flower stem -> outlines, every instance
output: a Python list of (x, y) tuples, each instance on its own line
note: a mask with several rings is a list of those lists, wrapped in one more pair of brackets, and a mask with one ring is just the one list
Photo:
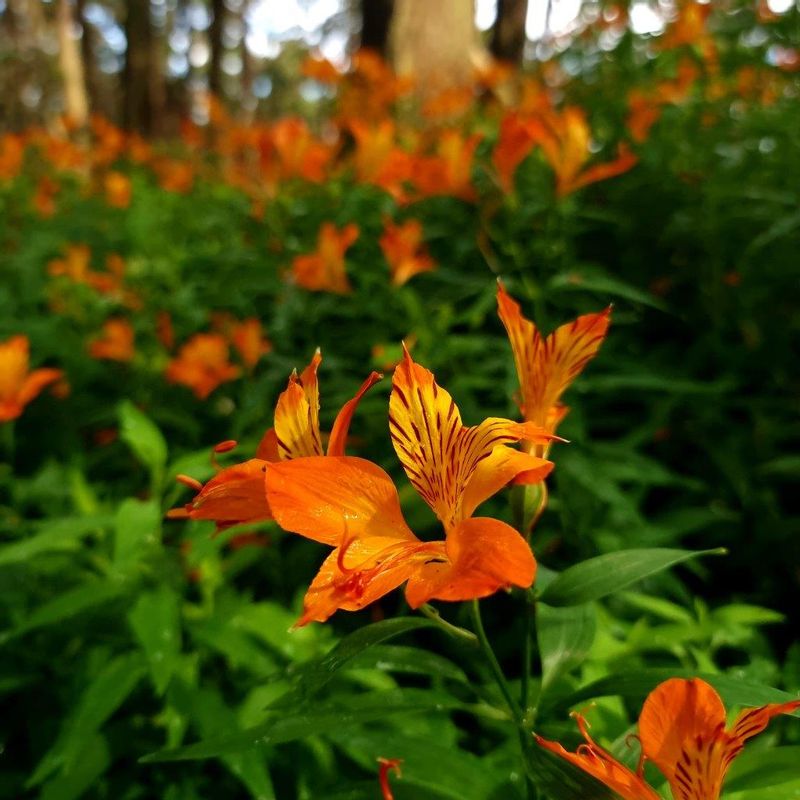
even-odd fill
[(514, 699), (501, 667), (485, 632), (480, 611), (479, 602), (476, 598), (471, 605), (474, 628), (482, 650), (496, 682), (516, 723), (521, 727), (523, 717), (520, 707)]
[(425, 616), (434, 622), (445, 632), (449, 635), (465, 641), (474, 646), (478, 645), (478, 638), (470, 631), (455, 625), (443, 619), (434, 607), (426, 603), (420, 606), (418, 610)]

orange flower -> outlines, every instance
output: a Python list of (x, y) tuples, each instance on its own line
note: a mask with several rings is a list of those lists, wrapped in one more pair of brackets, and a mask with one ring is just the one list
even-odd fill
[(591, 155), (591, 132), (583, 109), (571, 105), (560, 112), (554, 111), (542, 112), (540, 116), (542, 124), (536, 134), (546, 158), (556, 175), (556, 194), (562, 197), (588, 184), (618, 175), (632, 168), (638, 158), (621, 143), (618, 157), (613, 161), (586, 167)]
[(299, 118), (283, 118), (275, 123), (272, 129), (271, 141), (279, 161), (279, 178), (300, 177), (311, 182), (322, 182), (326, 177), (326, 167), (333, 157), (333, 148), (314, 137), (305, 121)]
[(476, 508), (512, 480), (540, 482), (553, 466), (550, 462), (505, 446), (522, 439), (545, 442), (552, 438), (536, 426), (493, 417), (474, 427), (465, 427), (452, 397), (437, 385), (431, 373), (413, 361), (406, 350), (403, 362), (395, 370), (389, 410), (390, 432), (394, 447), (411, 483), (444, 525), (446, 541), (421, 542), (404, 523), (397, 491), (390, 477), (378, 466), (362, 458), (313, 456), (270, 466), (267, 472), (267, 500), (277, 522), (285, 529), (335, 548), (325, 561), (306, 594), (303, 613), (297, 625), (328, 619), (337, 609), (360, 610), (407, 581), (405, 596), (413, 609), (432, 599), (461, 600), (484, 597), (508, 586), (530, 587), (535, 577), (536, 564), (526, 541), (508, 524), (489, 518), (471, 518)]
[(800, 700), (743, 710), (730, 728), (726, 728), (726, 712), (721, 698), (709, 684), (700, 679), (670, 679), (657, 687), (646, 699), (639, 720), (639, 737), (643, 753), (636, 774), (596, 744), (589, 736), (586, 721), (576, 714), (580, 730), (587, 742), (574, 753), (566, 751), (560, 744), (536, 737), (540, 745), (583, 770), (610, 788), (625, 800), (660, 800), (660, 795), (644, 781), (642, 768), (645, 760), (651, 760), (667, 778), (674, 800), (718, 800), (727, 769), (743, 748), (746, 741), (764, 730), (774, 716), (800, 709)]
[(424, 272), (434, 269), (435, 263), (425, 250), (423, 242), (423, 230), (421, 222), (415, 219), (408, 220), (398, 225), (387, 218), (384, 223), (384, 231), (379, 241), (383, 253), (390, 267), (393, 285), (402, 285), (415, 275)]
[(33, 203), (36, 210), (41, 217), (46, 218), (50, 217), (56, 212), (56, 197), (60, 189), (60, 185), (49, 176), (43, 176), (37, 183), (36, 191), (33, 199)]
[(234, 347), (238, 352), (243, 362), (248, 369), (253, 369), (261, 357), (272, 350), (271, 342), (264, 336), (260, 321), (256, 318), (249, 318), (244, 320), (231, 322), (229, 337)]
[(116, 171), (111, 171), (106, 174), (104, 182), (106, 200), (109, 206), (123, 209), (127, 208), (130, 204), (132, 192), (131, 180), (125, 175)]
[(329, 222), (324, 222), (319, 231), (317, 252), (295, 257), (292, 268), (295, 282), (304, 288), (315, 291), (327, 291), (343, 294), (349, 293), (351, 289), (345, 270), (345, 252), (358, 239), (360, 231), (356, 224), (350, 223), (340, 230)]
[(228, 344), (223, 335), (212, 333), (199, 333), (191, 337), (181, 348), (177, 357), (172, 359), (167, 366), (166, 377), (171, 382), (181, 384), (190, 388), (198, 399), (203, 400), (220, 385), (239, 376), (241, 369), (230, 363)]
[(552, 432), (568, 412), (568, 408), (559, 402), (562, 394), (596, 354), (605, 337), (610, 320), (610, 306), (600, 313), (582, 315), (543, 338), (533, 322), (523, 317), (519, 304), (508, 295), (502, 284), (498, 282), (497, 302), (499, 316), (509, 336), (521, 389), (519, 401), (520, 409), (525, 419)]
[(0, 344), (0, 422), (6, 422), (15, 419), (21, 415), (26, 405), (36, 398), (44, 388), (62, 379), (63, 373), (60, 369), (44, 368), (29, 371), (29, 341), (25, 335), (16, 335)]
[(326, 59), (320, 59), (309, 56), (302, 62), (300, 69), (301, 74), (305, 77), (315, 80), (321, 83), (336, 85), (342, 80), (343, 76), (342, 72), (336, 68), (336, 66)]
[(0, 180), (11, 180), (18, 175), (22, 166), (24, 156), (25, 148), (24, 140), (20, 136), (13, 134), (5, 134), (0, 140)]
[(510, 111), (503, 118), (500, 126), (499, 137), (492, 154), (492, 162), (497, 172), (503, 192), (510, 193), (514, 188), (513, 178), (517, 168), (528, 155), (536, 144), (537, 123), (529, 119), (524, 118), (516, 112)]
[[(269, 463), (314, 455), (322, 455), (322, 440), (319, 422), (319, 395), (317, 371), (322, 358), (318, 351), (299, 377), (295, 371), (290, 377), (286, 390), (279, 397), (274, 412), (274, 426), (265, 433), (253, 459), (223, 469), (203, 486), (197, 486), (198, 493), (191, 503), (180, 509), (174, 509), (168, 516), (214, 520), (219, 529), (243, 522), (255, 522), (272, 518), (265, 491), (265, 472)], [(382, 377), (374, 371), (362, 385), (354, 397), (343, 406), (336, 418), (328, 441), (327, 454), (331, 456), (343, 456), (351, 420), (362, 397)]]
[(412, 176), (418, 190), (422, 196), (449, 195), (470, 201), (475, 195), (471, 182), (471, 173), (474, 154), (481, 137), (478, 133), (465, 137), (455, 130), (446, 130), (440, 135), (435, 155), (417, 157)]
[(101, 336), (90, 343), (89, 352), (93, 358), (127, 362), (132, 360), (135, 354), (134, 343), (134, 331), (129, 321), (119, 318), (111, 318), (104, 323)]

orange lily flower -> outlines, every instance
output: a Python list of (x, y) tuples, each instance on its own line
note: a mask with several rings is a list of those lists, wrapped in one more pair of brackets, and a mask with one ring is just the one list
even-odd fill
[(60, 185), (49, 176), (44, 176), (37, 181), (36, 191), (33, 198), (33, 204), (39, 215), (44, 218), (49, 218), (56, 212), (56, 198), (60, 190)]
[(356, 176), (360, 181), (378, 186), (390, 194), (399, 202), (405, 199), (404, 185), (411, 177), (413, 162), (412, 155), (396, 146), (396, 130), (394, 122), (387, 118), (375, 124), (369, 124), (360, 119), (354, 119), (347, 123), (355, 141), (356, 147), (353, 159)]
[(589, 184), (624, 173), (633, 167), (637, 161), (637, 156), (628, 150), (624, 144), (620, 144), (618, 157), (612, 161), (595, 165), (587, 168), (587, 163), (591, 156), (591, 131), (583, 109), (571, 105), (560, 112), (554, 111), (541, 112), (542, 126), (538, 133), (538, 140), (546, 158), (556, 175), (556, 192), (559, 197), (565, 196)]
[(492, 162), (497, 172), (501, 187), (505, 193), (513, 192), (514, 186), (513, 178), (517, 168), (533, 149), (537, 142), (537, 133), (540, 123), (524, 118), (516, 112), (510, 111), (503, 118), (500, 125), (499, 137), (492, 154)]
[(415, 275), (424, 272), (433, 270), (435, 266), (433, 259), (426, 252), (423, 241), (423, 229), (422, 224), (419, 220), (413, 219), (397, 224), (387, 218), (384, 223), (384, 231), (379, 240), (380, 246), (390, 267), (393, 285), (398, 286), (402, 285)]
[(26, 335), (15, 335), (0, 344), (0, 422), (7, 422), (18, 418), (29, 403), (39, 395), (44, 388), (62, 379), (63, 373), (60, 369), (44, 368), (29, 371), (29, 341)]
[(11, 180), (17, 176), (21, 169), (25, 152), (25, 143), (21, 136), (13, 134), (5, 134), (0, 140), (0, 179), (5, 180)]
[(348, 293), (352, 290), (345, 271), (345, 253), (358, 238), (360, 233), (358, 226), (351, 222), (339, 230), (331, 222), (324, 222), (319, 231), (317, 252), (295, 257), (292, 267), (295, 281), (298, 285), (313, 291), (327, 291), (343, 294)]
[(112, 171), (106, 174), (104, 181), (105, 195), (108, 205), (118, 208), (123, 209), (127, 208), (130, 204), (132, 193), (132, 188), (130, 179), (125, 175), (116, 171)]
[(126, 362), (131, 361), (135, 356), (134, 341), (134, 331), (129, 321), (121, 318), (111, 318), (104, 323), (101, 336), (90, 343), (89, 352), (93, 358)]
[(312, 182), (320, 182), (326, 179), (326, 167), (333, 157), (335, 149), (314, 137), (306, 122), (299, 118), (287, 117), (276, 122), (272, 128), (271, 143), (280, 161), (280, 177), (286, 178), (299, 177)]
[(166, 377), (168, 381), (184, 385), (191, 389), (198, 399), (205, 400), (220, 384), (237, 378), (241, 372), (240, 368), (230, 363), (228, 343), (223, 335), (212, 333), (199, 333), (191, 337), (180, 349), (178, 356), (172, 359), (167, 366)]
[(519, 305), (505, 290), (502, 283), (498, 282), (497, 302), (499, 316), (509, 336), (521, 388), (520, 409), (525, 419), (552, 432), (568, 412), (568, 408), (559, 402), (562, 394), (596, 354), (605, 337), (610, 320), (611, 306), (598, 313), (582, 315), (572, 322), (561, 326), (548, 336), (542, 337), (534, 323), (523, 316)]
[(474, 154), (481, 137), (479, 133), (465, 137), (457, 130), (446, 130), (441, 135), (437, 143), (436, 154), (431, 156), (421, 156), (417, 158), (412, 177), (421, 196), (449, 195), (466, 200), (472, 200), (476, 194), (470, 180)]
[(743, 748), (746, 741), (764, 730), (774, 716), (800, 709), (800, 700), (745, 709), (739, 715), (730, 728), (726, 728), (726, 711), (721, 699), (712, 686), (700, 679), (670, 679), (657, 687), (646, 699), (639, 720), (639, 735), (642, 751), (639, 767), (635, 773), (596, 744), (589, 736), (586, 721), (576, 714), (580, 730), (587, 742), (574, 753), (566, 751), (560, 744), (535, 737), (540, 745), (588, 773), (613, 790), (624, 800), (660, 800), (660, 795), (643, 780), (643, 765), (645, 760), (651, 760), (667, 778), (674, 800), (718, 800), (726, 773), (730, 765)]
[(263, 355), (269, 353), (272, 349), (272, 344), (263, 333), (260, 321), (256, 318), (250, 318), (233, 322), (230, 329), (229, 336), (234, 347), (238, 352), (243, 362), (248, 369), (253, 369)]
[[(269, 464), (301, 457), (323, 455), (322, 440), (319, 422), (319, 393), (317, 371), (322, 358), (318, 350), (310, 363), (299, 376), (294, 372), (290, 377), (286, 390), (279, 396), (274, 412), (274, 426), (264, 434), (253, 459), (223, 469), (203, 486), (189, 480), (182, 481), (198, 489), (196, 497), (182, 509), (175, 509), (168, 514), (174, 518), (184, 517), (213, 520), (219, 529), (240, 523), (262, 521), (272, 519), (265, 492), (265, 473)], [(382, 376), (373, 371), (353, 398), (344, 405), (337, 416), (330, 434), (327, 449), (327, 456), (343, 456), (352, 417), (362, 397)]]
[(337, 609), (357, 611), (406, 582), (406, 598), (413, 609), (432, 599), (457, 601), (483, 597), (510, 586), (529, 587), (533, 582), (537, 566), (527, 542), (512, 527), (496, 519), (471, 517), (477, 507), (513, 479), (535, 484), (550, 472), (553, 463), (505, 446), (523, 439), (543, 442), (553, 438), (536, 426), (493, 417), (476, 426), (465, 427), (452, 397), (436, 384), (433, 374), (414, 362), (408, 351), (395, 371), (389, 409), (390, 434), (397, 454), (413, 486), (444, 525), (446, 541), (419, 541), (402, 516), (397, 490), (388, 474), (368, 460), (350, 457), (309, 457), (270, 466), (267, 475), (267, 498), (275, 519), (283, 528), (335, 548), (323, 564), (307, 592), (298, 626), (328, 619)]

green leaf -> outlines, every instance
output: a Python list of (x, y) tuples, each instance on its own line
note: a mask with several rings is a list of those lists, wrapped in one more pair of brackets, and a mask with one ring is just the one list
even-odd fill
[(433, 652), (414, 647), (391, 645), (376, 645), (352, 659), (347, 668), (356, 669), (374, 669), (391, 673), (423, 675), (427, 677), (452, 680), (468, 684), (468, 679), (464, 672), (451, 661)]
[[(641, 703), (648, 694), (659, 684), (673, 677), (684, 678), (699, 677), (713, 686), (719, 693), (728, 709), (738, 706), (759, 706), (771, 703), (784, 703), (799, 699), (790, 693), (770, 687), (751, 683), (728, 675), (703, 673), (681, 668), (645, 668), (640, 670), (614, 674), (598, 680), (568, 695), (558, 698), (557, 702), (543, 704), (552, 708), (565, 709), (595, 698), (607, 696), (619, 696), (634, 703)], [(800, 716), (800, 710), (793, 715)]]
[(538, 599), (551, 606), (577, 605), (596, 600), (623, 589), (645, 578), (676, 565), (704, 555), (721, 555), (727, 552), (723, 549), (696, 551), (661, 548), (625, 550), (599, 556), (569, 567), (550, 583)]
[(402, 760), (402, 777), (392, 781), (398, 790), (402, 787), (409, 789), (426, 789), (435, 791), (437, 797), (459, 800), (468, 797), (472, 800), (489, 800), (494, 797), (509, 797), (508, 793), (499, 793), (508, 777), (499, 769), (489, 764), (486, 760), (451, 745), (422, 738), (384, 730), (377, 737), (373, 732), (363, 733), (349, 731), (333, 732), (331, 737), (343, 751), (353, 758), (366, 770), (374, 769), (378, 757), (398, 758)]
[(28, 783), (29, 787), (41, 783), (56, 769), (61, 767), (66, 771), (72, 769), (81, 756), (86, 741), (94, 735), (130, 694), (144, 674), (144, 665), (139, 654), (127, 654), (110, 661), (86, 687), (76, 705), (62, 725), (58, 738), (53, 746), (39, 763)]
[(328, 684), (345, 665), (358, 655), (371, 647), (403, 634), (424, 628), (435, 627), (435, 623), (429, 619), (413, 617), (401, 617), (371, 624), (348, 635), (323, 657), (302, 665), (291, 673), (296, 687), (277, 701), (271, 708), (294, 707), (306, 701)]
[(44, 784), (38, 800), (73, 800), (79, 797), (96, 783), (97, 779), (107, 770), (111, 763), (109, 748), (105, 738), (97, 733), (88, 738), (71, 767), (64, 770), (58, 775)]
[(398, 689), (361, 694), (335, 703), (320, 703), (309, 708), (272, 714), (267, 721), (239, 732), (184, 747), (165, 750), (141, 758), (143, 763), (203, 759), (241, 752), (261, 745), (274, 745), (376, 721), (398, 714), (418, 712), (446, 711), (459, 709), (467, 710), (469, 706), (447, 694), (424, 689)]
[(123, 593), (125, 587), (121, 582), (110, 580), (92, 580), (58, 596), (54, 599), (38, 607), (15, 629), (4, 634), (0, 642), (62, 621), (94, 607), (103, 605), (114, 599)]
[[(757, 790), (793, 781), (800, 783), (800, 775), (797, 768), (800, 763), (800, 746), (786, 746), (765, 751), (754, 749), (750, 750), (746, 749), (734, 761), (725, 784), (726, 793)], [(792, 796), (787, 792), (787, 798)]]
[(581, 663), (589, 652), (594, 641), (596, 630), (596, 614), (593, 608), (587, 604), (562, 608), (554, 608), (539, 602), (536, 611), (536, 624), (538, 641), (542, 665), (542, 695), (563, 674)]
[(615, 296), (664, 311), (668, 310), (666, 304), (656, 296), (609, 275), (599, 268), (591, 267), (584, 267), (556, 275), (550, 280), (547, 289), (551, 291), (589, 291), (601, 293), (604, 297)]
[(142, 594), (128, 616), (128, 620), (146, 655), (157, 694), (163, 694), (178, 664), (180, 653), (180, 599), (177, 593), (168, 587), (163, 585), (153, 591)]
[(168, 452), (165, 440), (159, 429), (152, 420), (130, 402), (126, 400), (121, 403), (118, 410), (120, 425), (120, 436), (128, 445), (143, 465), (147, 467), (151, 474), (154, 484), (160, 484), (163, 477)]
[(139, 558), (146, 549), (160, 541), (161, 533), (161, 513), (156, 501), (145, 501), (129, 498), (120, 503), (115, 519), (114, 564), (119, 570), (125, 572), (138, 562)]
[(0, 565), (19, 563), (27, 561), (43, 552), (69, 550), (77, 548), (77, 540), (92, 533), (104, 530), (110, 525), (112, 518), (106, 514), (87, 517), (76, 517), (53, 520), (41, 525), (34, 535), (5, 545), (0, 548)]

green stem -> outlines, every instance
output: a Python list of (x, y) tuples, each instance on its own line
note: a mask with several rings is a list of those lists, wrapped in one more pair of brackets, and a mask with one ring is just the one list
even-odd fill
[(482, 650), (496, 682), (516, 723), (522, 728), (522, 713), (520, 707), (514, 699), (501, 667), (491, 646), (482, 623), (479, 601), (474, 599), (471, 606), (474, 628)]
[(434, 622), (445, 632), (449, 635), (460, 639), (474, 646), (478, 645), (478, 638), (470, 631), (455, 625), (443, 619), (435, 608), (426, 603), (419, 607), (419, 611), (425, 616)]

